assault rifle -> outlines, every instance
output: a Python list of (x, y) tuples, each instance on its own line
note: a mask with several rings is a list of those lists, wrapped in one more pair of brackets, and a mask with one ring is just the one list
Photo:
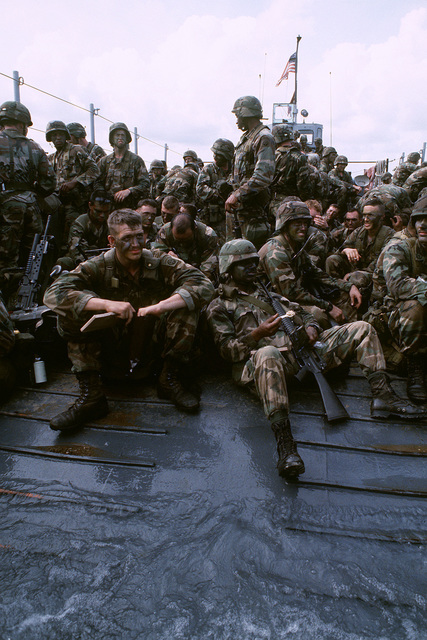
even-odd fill
[(41, 280), (41, 271), (43, 260), (49, 248), (49, 242), (53, 236), (48, 236), (48, 232), (51, 216), (48, 216), (44, 230), (42, 235), (35, 234), (32, 246), (26, 266), (24, 275), (22, 279), (13, 305), (14, 309), (10, 315), (11, 320), (18, 323), (30, 323), (39, 320), (48, 308), (43, 305), (39, 305), (39, 295), (42, 287)]
[(296, 325), (292, 318), (294, 312), (290, 311), (286, 312), (276, 294), (272, 294), (261, 280), (259, 280), (260, 285), (268, 297), (274, 310), (281, 317), (281, 327), (291, 341), (293, 354), (300, 368), (299, 372), (294, 376), (301, 382), (308, 372), (311, 372), (314, 376), (319, 388), (327, 418), (329, 422), (350, 418), (347, 411), (325, 378), (323, 372), (325, 365), (315, 350), (309, 347), (305, 327)]

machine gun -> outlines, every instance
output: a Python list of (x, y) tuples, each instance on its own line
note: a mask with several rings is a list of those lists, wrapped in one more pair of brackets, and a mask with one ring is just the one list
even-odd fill
[(286, 312), (281, 303), (276, 295), (270, 292), (262, 281), (258, 281), (268, 297), (274, 310), (281, 317), (281, 327), (291, 341), (293, 354), (300, 368), (295, 377), (301, 382), (308, 372), (311, 372), (314, 376), (319, 388), (328, 421), (331, 422), (350, 418), (347, 411), (325, 378), (323, 372), (325, 364), (314, 350), (309, 347), (305, 327), (296, 325), (292, 318), (294, 312), (290, 311)]
[(11, 321), (21, 324), (21, 323), (30, 324), (36, 322), (41, 318), (44, 312), (48, 311), (47, 307), (43, 305), (39, 305), (39, 295), (42, 288), (41, 277), (42, 264), (49, 249), (49, 241), (53, 238), (48, 233), (51, 216), (48, 216), (44, 230), (42, 235), (38, 234), (35, 235), (23, 277), (19, 286), (16, 298), (13, 304), (13, 310), (10, 314)]

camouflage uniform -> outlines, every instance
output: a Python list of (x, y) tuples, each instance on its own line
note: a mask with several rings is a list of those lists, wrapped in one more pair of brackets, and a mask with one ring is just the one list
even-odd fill
[[(383, 248), (394, 235), (394, 231), (389, 227), (382, 225), (378, 231), (374, 240), (370, 241), (367, 230), (362, 226), (354, 230), (348, 237), (341, 248), (341, 253), (329, 256), (326, 261), (326, 270), (328, 274), (335, 278), (343, 278), (346, 274), (350, 273), (348, 281), (356, 285), (359, 289), (369, 287), (372, 281), (372, 276), (379, 256)], [(362, 258), (355, 264), (352, 264), (342, 252), (346, 248), (356, 248)]]
[(4, 304), (3, 300), (0, 295), (0, 359), (2, 359), (9, 354), (12, 350), (15, 344), (15, 337), (14, 328), (8, 312)]
[(161, 193), (161, 198), (172, 195), (177, 198), (180, 202), (189, 203), (194, 203), (196, 198), (196, 186), (198, 178), (198, 173), (193, 169), (193, 165), (191, 164), (170, 173), (166, 178), (163, 189)]
[(384, 253), (383, 264), (383, 271), (388, 293), (386, 302), (390, 302), (391, 310), (389, 318), (389, 327), (392, 334), (398, 341), (402, 352), (407, 355), (426, 353), (427, 349), (427, 335), (426, 331), (427, 323), (427, 254), (416, 238), (409, 238), (389, 246)]
[[(173, 311), (155, 319), (153, 342), (163, 344), (162, 358), (171, 357), (185, 362), (193, 342), (198, 320), (199, 309), (213, 297), (213, 286), (201, 272), (178, 259), (166, 255), (156, 258), (149, 251), (143, 250), (138, 277), (132, 277), (115, 258), (115, 248), (105, 253), (80, 264), (73, 272), (60, 276), (47, 290), (44, 297), (44, 303), (58, 314), (58, 331), (67, 340), (74, 373), (101, 370), (102, 344), (106, 347), (104, 355), (121, 345), (121, 341), (127, 330), (123, 323), (116, 329), (85, 334), (80, 332), (80, 328), (94, 313), (83, 310), (89, 299), (96, 297), (117, 301), (128, 301), (135, 310), (157, 303), (175, 293), (179, 293), (186, 303), (186, 308)], [(126, 354), (120, 353), (122, 359)]]
[(150, 184), (148, 173), (143, 159), (139, 156), (127, 150), (122, 158), (116, 158), (114, 153), (102, 158), (98, 163), (100, 174), (95, 183), (95, 188), (103, 188), (109, 193), (113, 195), (120, 191), (129, 189), (131, 193), (125, 200), (118, 203), (114, 203), (115, 208), (131, 208), (135, 207), (140, 199), (148, 197)]
[(394, 171), (392, 180), (393, 184), (399, 186), (403, 186), (405, 182), (410, 175), (421, 167), (417, 166), (419, 165), (409, 162), (404, 162), (397, 167)]
[(369, 191), (362, 196), (357, 203), (357, 207), (359, 211), (363, 211), (364, 205), (370, 200), (377, 197), (382, 201), (386, 209), (386, 215), (393, 216), (396, 214), (396, 206), (399, 211), (410, 210), (412, 206), (411, 198), (409, 196), (405, 188), (392, 184), (383, 184)]
[(274, 178), (271, 185), (272, 199), (270, 205), (270, 214), (274, 221), (277, 209), (285, 197), (293, 195), (305, 200), (309, 198), (311, 194), (310, 177), (310, 171), (308, 168), (307, 156), (301, 152), (299, 143), (294, 142), (291, 147), (281, 147), (277, 148), (275, 156), (275, 165), (276, 163)]
[(260, 259), (260, 265), (277, 292), (293, 302), (297, 302), (314, 315), (322, 326), (328, 326), (327, 314), (332, 308), (332, 302), (310, 292), (307, 286), (322, 287), (335, 291), (337, 298), (334, 302), (345, 314), (348, 320), (355, 318), (356, 314), (349, 302), (348, 294), (352, 285), (347, 282), (336, 280), (314, 265), (305, 249), (295, 252), (283, 234), (278, 234), (269, 240), (259, 251)]
[[(1, 237), (0, 256), (0, 269), (7, 280), (7, 272), (25, 264), (32, 246), (34, 234), (42, 231), (43, 225), (41, 215), (36, 196), (44, 197), (52, 193), (55, 188), (55, 177), (51, 166), (45, 153), (38, 144), (16, 131), (7, 129), (0, 133), (0, 179), (2, 183), (0, 218), (0, 233)], [(3, 277), (0, 277), (0, 287), (3, 287)]]
[(148, 233), (146, 229), (147, 228), (143, 228), (144, 238), (145, 236), (145, 242), (144, 247), (147, 249), (151, 250), (156, 240), (158, 235), (159, 229), (158, 225), (154, 222), (153, 222), (148, 231)]
[(340, 171), (336, 168), (335, 168), (328, 172), (328, 177), (330, 184), (330, 190), (332, 198), (335, 200), (340, 210), (345, 211), (351, 203), (357, 199), (357, 193), (354, 187), (354, 182), (349, 172), (345, 171)]
[(343, 244), (350, 234), (350, 230), (342, 224), (341, 224), (336, 228), (330, 231), (330, 249), (341, 250)]
[[(233, 182), (236, 189), (233, 193), (238, 199), (237, 215), (243, 236), (252, 242), (258, 249), (268, 237), (270, 232), (267, 216), (267, 208), (270, 198), (269, 188), (274, 177), (275, 165), (275, 142), (267, 126), (260, 124), (250, 131), (244, 133), (235, 149), (233, 172)], [(227, 239), (232, 239), (233, 214), (227, 212)]]
[[(254, 383), (257, 394), (261, 400), (265, 414), (272, 423), (286, 418), (289, 412), (289, 403), (286, 382), (286, 375), (295, 375), (299, 368), (292, 353), (289, 338), (280, 328), (272, 337), (264, 337), (258, 343), (251, 337), (251, 332), (274, 313), (259, 307), (253, 300), (255, 298), (265, 305), (268, 301), (260, 288), (250, 295), (238, 290), (235, 286), (222, 285), (219, 289), (219, 296), (210, 303), (207, 312), (209, 324), (213, 332), (215, 342), (223, 358), (233, 364), (233, 380), (239, 384), (246, 385)], [(350, 360), (354, 354), (365, 376), (385, 368), (385, 364), (380, 345), (375, 332), (369, 324), (364, 322), (354, 322), (320, 332), (319, 339), (321, 345), (314, 348), (326, 363), (326, 369), (330, 369)], [(282, 298), (281, 302), (286, 310), (292, 310), (298, 314), (292, 319), (298, 324), (302, 324), (306, 327), (313, 326), (320, 331), (315, 319), (298, 305)]]
[(85, 148), (85, 149), (88, 153), (90, 158), (92, 158), (97, 164), (99, 160), (107, 155), (103, 148), (95, 143), (89, 142)]
[(221, 245), (225, 242), (226, 232), (226, 224), (225, 201), (232, 189), (230, 183), (226, 181), (230, 178), (230, 172), (226, 171), (215, 163), (211, 163), (204, 166), (199, 173), (196, 189), (196, 195), (202, 206), (200, 213), (200, 219), (206, 224), (213, 228), (219, 237)]
[(86, 250), (101, 249), (108, 246), (108, 239), (109, 231), (106, 223), (100, 226), (96, 226), (91, 220), (89, 214), (83, 214), (77, 218), (71, 226), (68, 241), (68, 252), (67, 256), (70, 260), (69, 264), (58, 262), (70, 269), (74, 269), (77, 264), (87, 259)]
[(329, 239), (326, 233), (313, 225), (308, 228), (307, 235), (307, 240), (304, 246), (305, 250), (310, 257), (314, 265), (322, 269), (324, 268), (325, 262), (328, 255), (329, 247)]
[(215, 282), (217, 280), (218, 264), (218, 253), (219, 247), (218, 238), (214, 230), (201, 222), (197, 221), (195, 223), (194, 237), (192, 244), (188, 246), (176, 240), (173, 235), (170, 221), (160, 228), (157, 238), (151, 247), (155, 255), (161, 255), (172, 251), (178, 255), (181, 260), (199, 269), (210, 279)]
[(415, 171), (408, 177), (403, 186), (403, 188), (409, 196), (413, 203), (420, 195), (421, 190), (427, 186), (427, 167), (421, 167)]

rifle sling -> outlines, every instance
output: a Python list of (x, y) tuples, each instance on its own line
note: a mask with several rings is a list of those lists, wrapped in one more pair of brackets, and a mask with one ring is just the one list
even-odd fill
[(275, 315), (276, 313), (271, 305), (255, 297), (248, 294), (243, 296), (238, 294), (237, 293), (237, 297), (242, 300), (250, 303), (267, 312), (271, 315)]

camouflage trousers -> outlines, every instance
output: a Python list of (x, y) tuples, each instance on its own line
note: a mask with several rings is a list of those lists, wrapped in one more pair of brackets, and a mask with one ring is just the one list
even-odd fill
[[(289, 401), (286, 382), (286, 375), (295, 375), (298, 371), (298, 366), (291, 352), (287, 351), (282, 352), (274, 346), (269, 345), (254, 351), (244, 367), (239, 384), (243, 385), (254, 384), (257, 394), (262, 402), (264, 413), (272, 423), (285, 419), (289, 412)], [(349, 362), (354, 355), (366, 378), (372, 372), (385, 370), (385, 361), (378, 337), (372, 326), (362, 320), (329, 329), (321, 333), (319, 339), (320, 345), (313, 348), (326, 364), (326, 371), (338, 366), (344, 362)]]
[[(257, 251), (263, 246), (270, 237), (271, 231), (266, 215), (263, 209), (255, 210), (239, 210), (237, 217), (240, 227), (241, 233), (241, 237), (248, 240), (253, 243)], [(235, 229), (235, 218), (234, 213), (226, 212), (226, 240), (229, 241), (237, 237)]]
[(416, 300), (406, 300), (395, 305), (389, 314), (388, 325), (393, 338), (398, 342), (401, 352), (407, 355), (413, 355), (427, 352), (427, 307), (422, 305)]
[(367, 271), (355, 269), (353, 265), (349, 262), (345, 256), (339, 255), (331, 255), (327, 257), (325, 267), (326, 272), (331, 276), (337, 279), (342, 279), (345, 275), (349, 274), (347, 280), (349, 282), (357, 287), (362, 293), (364, 290), (369, 288), (372, 282), (372, 274)]
[(40, 233), (43, 229), (43, 224), (39, 208), (36, 202), (34, 194), (30, 192), (22, 192), (6, 198), (0, 205), (0, 235), (1, 239), (0, 248), (0, 269), (8, 268), (13, 269), (20, 265), (24, 266), (30, 252), (35, 234)]
[[(168, 358), (184, 363), (188, 360), (193, 344), (198, 323), (199, 312), (179, 308), (160, 317), (150, 316), (143, 318), (134, 317), (133, 321), (127, 326), (122, 321), (112, 329), (84, 333), (80, 333), (80, 327), (87, 321), (86, 317), (79, 323), (58, 317), (58, 330), (61, 336), (68, 341), (68, 355), (72, 363), (72, 373), (95, 370), (107, 373), (115, 371), (115, 377), (122, 377), (129, 372), (131, 361), (139, 363), (148, 369), (156, 360)], [(93, 314), (83, 314), (90, 317)]]
[[(349, 294), (342, 291), (339, 297), (334, 303), (334, 305), (341, 309), (345, 317), (347, 323), (350, 322), (355, 322), (357, 319), (357, 309), (351, 306)], [(331, 319), (328, 313), (319, 307), (312, 305), (301, 305), (303, 309), (312, 314), (322, 329), (329, 329), (331, 326)]]

